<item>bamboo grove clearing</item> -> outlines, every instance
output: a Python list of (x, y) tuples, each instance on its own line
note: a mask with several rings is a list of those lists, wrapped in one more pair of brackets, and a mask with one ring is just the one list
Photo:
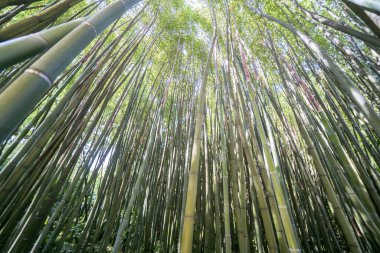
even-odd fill
[(380, 2), (376, 0), (246, 0), (117, 0), (111, 1), (89, 0), (0, 0), (0, 252), (282, 252), (380, 252)]

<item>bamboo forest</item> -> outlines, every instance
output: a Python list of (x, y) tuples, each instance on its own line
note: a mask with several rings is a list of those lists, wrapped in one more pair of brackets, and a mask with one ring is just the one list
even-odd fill
[(380, 0), (50, 0), (0, 0), (0, 253), (44, 252), (183, 253), (245, 253), (380, 252)]

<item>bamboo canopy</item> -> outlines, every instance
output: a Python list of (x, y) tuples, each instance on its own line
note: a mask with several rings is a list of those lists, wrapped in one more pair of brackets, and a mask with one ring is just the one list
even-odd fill
[(109, 0), (43, 0), (0, 0), (0, 252), (218, 252), (271, 252), (380, 252), (380, 7), (376, 0), (255, 0), (249, 1), (227, 0)]

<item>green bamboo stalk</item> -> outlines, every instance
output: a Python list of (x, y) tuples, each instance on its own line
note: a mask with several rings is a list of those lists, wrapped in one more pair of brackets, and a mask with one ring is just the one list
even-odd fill
[[(53, 215), (49, 220), (49, 222), (42, 233), (40, 235), (33, 248), (31, 252), (34, 252), (38, 250), (46, 236), (48, 235), (49, 229), (51, 227), (52, 227), (59, 212), (63, 207), (69, 195), (70, 191), (70, 190), (74, 190), (71, 188), (66, 191), (64, 196), (58, 206), (57, 206)], [(127, 85), (124, 90), (123, 94), (120, 97), (117, 103), (121, 104), (127, 93), (128, 89), (129, 86)], [(98, 142), (94, 146), (96, 147), (101, 145), (105, 142), (105, 138), (99, 138)], [(90, 181), (94, 181), (96, 176), (97, 176), (98, 170), (97, 168), (92, 174), (90, 180)], [(105, 136), (108, 131), (112, 130), (108, 127), (104, 127), (103, 132), (102, 131), (101, 136)], [(111, 116), (106, 124), (106, 126), (110, 126), (113, 122), (115, 117)], [(120, 106), (116, 106), (113, 112), (113, 115), (116, 115), (120, 109)], [(89, 158), (84, 165), (83, 167), (86, 168), (88, 167), (91, 161)], [(89, 153), (93, 154), (92, 157), (96, 157), (95, 153), (96, 149), (95, 148)], [(113, 95), (110, 91), (109, 96), (110, 97)], [(84, 197), (83, 193), (80, 199)], [(86, 187), (89, 188), (90, 184)], [(106, 105), (105, 103), (103, 107)]]
[(322, 24), (335, 29), (338, 31), (342, 32), (359, 39), (376, 47), (380, 47), (380, 43), (378, 37), (366, 34), (358, 31), (346, 25), (343, 25), (335, 21), (317, 14), (307, 10), (301, 6), (301, 5), (296, 2), (298, 7), (308, 16), (313, 19)]
[(1, 16), (0, 21), (0, 27), (2, 27), (4, 25), (14, 17), (20, 13), (27, 8), (27, 5), (21, 5)]
[(349, 2), (357, 5), (364, 9), (380, 14), (380, 3), (376, 1), (372, 0), (342, 0), (345, 2)]
[(144, 157), (143, 161), (139, 167), (138, 173), (135, 181), (133, 185), (131, 196), (127, 204), (126, 210), (124, 214), (120, 225), (117, 231), (117, 233), (113, 248), (113, 252), (118, 252), (122, 242), (123, 234), (126, 228), (130, 221), (130, 216), (131, 212), (136, 200), (137, 194), (140, 192), (143, 185), (143, 177), (146, 172), (147, 168), (149, 164), (149, 157), (151, 157), (151, 154), (156, 142), (154, 138), (159, 130), (161, 120), (160, 119), (162, 108), (164, 108), (166, 101), (169, 84), (167, 84), (164, 92), (162, 101), (156, 113), (152, 127), (149, 136), (149, 140), (147, 144), (147, 147), (144, 152)]
[(79, 3), (84, 0), (65, 0), (61, 2), (56, 4), (55, 4), (44, 10), (38, 13), (24, 19), (16, 23), (10, 25), (0, 30), (0, 42), (3, 42), (12, 38), (16, 37), (21, 34), (29, 33), (31, 29), (33, 30), (40, 25), (45, 26), (49, 24), (49, 23), (57, 18), (73, 6)]
[[(373, 218), (373, 219), (377, 219), (373, 216), (377, 216), (375, 209), (368, 193), (364, 186), (363, 182), (358, 171), (356, 170), (364, 170), (359, 168), (355, 168), (354, 164), (349, 159), (348, 155), (344, 150), (340, 141), (337, 135), (330, 125), (329, 121), (333, 122), (332, 116), (313, 85), (309, 78), (305, 76), (308, 80), (310, 84), (315, 96), (318, 101), (320, 106), (322, 107), (324, 111), (320, 110), (318, 113), (324, 126), (324, 130), (326, 133), (338, 158), (346, 172), (350, 181), (353, 185), (354, 190), (355, 189), (361, 200), (368, 210)], [(301, 78), (297, 74), (295, 71), (293, 74), (300, 82), (302, 82)], [(372, 195), (376, 200), (377, 195), (372, 193)], [(375, 200), (374, 203), (378, 203)]]
[[(16, 127), (27, 115), (47, 91), (54, 80), (89, 43), (99, 34), (112, 23), (123, 15), (125, 11), (133, 7), (140, 0), (134, 0), (127, 2), (124, 0), (120, 0), (111, 4), (104, 9), (87, 20), (72, 31), (57, 43), (39, 59), (16, 80), (0, 94), (0, 107), (5, 109), (0, 111), (0, 144), (14, 131)], [(13, 101), (18, 101), (17, 103), (9, 106)]]
[(343, 1), (346, 6), (346, 12), (351, 16), (354, 18), (358, 19), (358, 21), (363, 21), (365, 25), (367, 25), (370, 30), (371, 31), (379, 37), (380, 37), (380, 27), (366, 14), (369, 12), (364, 10), (364, 9), (357, 5), (348, 1)]
[(9, 6), (18, 5), (29, 4), (40, 1), (42, 0), (0, 0), (0, 8), (3, 8)]
[[(242, 216), (245, 215), (241, 207), (242, 204), (240, 202), (238, 189), (239, 185), (238, 176), (238, 163), (233, 146), (236, 142), (231, 142), (235, 139), (233, 137), (229, 143), (230, 165), (230, 171), (232, 187), (233, 212), (236, 225), (236, 229), (238, 234), (239, 252), (248, 252), (247, 247), (246, 241), (247, 237), (247, 231), (245, 230), (246, 226), (243, 224), (244, 220)], [(232, 133), (229, 129), (229, 139)]]
[(309, 135), (300, 117), (298, 112), (295, 111), (294, 113), (301, 135), (308, 147), (308, 151), (313, 158), (314, 165), (318, 173), (322, 184), (325, 190), (327, 197), (329, 200), (332, 211), (342, 229), (343, 233), (352, 252), (362, 252), (360, 246), (352, 228), (334, 191), (332, 186), (330, 182), (326, 171), (322, 164), (321, 160)]
[(51, 47), (67, 34), (80, 24), (86, 20), (84, 19), (79, 19), (70, 21), (41, 32), (32, 34), (14, 39), (10, 40), (0, 44), (0, 52), (1, 56), (0, 61), (0, 69), (5, 68), (10, 66), (41, 53), (45, 51)]
[[(232, 101), (231, 112), (237, 128), (242, 145), (244, 151), (246, 155), (251, 178), (253, 182), (256, 193), (259, 206), (260, 214), (263, 220), (264, 227), (268, 244), (269, 252), (276, 252), (278, 251), (276, 238), (279, 237), (279, 241), (282, 236), (282, 245), (285, 250), (288, 248), (285, 246), (286, 242), (282, 235), (283, 231), (279, 220), (274, 218), (273, 217), (274, 221), (272, 221), (272, 217), (269, 210), (264, 191), (260, 176), (258, 172), (259, 170), (253, 158), (254, 156), (252, 150), (249, 145), (244, 133), (242, 121), (240, 114), (237, 109), (237, 103), (234, 95), (230, 93)], [(272, 196), (271, 208), (276, 208), (276, 205), (274, 205), (273, 194), (267, 194)], [(278, 211), (273, 210), (274, 214), (279, 218)], [(228, 90), (232, 90), (232, 84), (226, 85), (230, 89)], [(275, 236), (274, 231), (274, 226), (276, 230), (277, 237)], [(259, 164), (260, 168), (264, 164)], [(273, 224), (275, 222), (275, 226)]]
[[(230, 253), (232, 252), (231, 246), (231, 242), (230, 213), (230, 209), (229, 190), (228, 192), (229, 184), (229, 179), (227, 165), (227, 150), (226, 133), (224, 129), (224, 123), (223, 112), (220, 108), (220, 116), (219, 120), (220, 124), (221, 146), (220, 155), (220, 159), (222, 170), (223, 192), (223, 210), (224, 224), (225, 246), (225, 252)], [(240, 232), (239, 236), (240, 244), (242, 244), (242, 237)], [(240, 230), (240, 220), (239, 223), (238, 221)], [(236, 161), (231, 160), (232, 163)], [(235, 166), (235, 164), (233, 165), (230, 166)]]
[[(354, 207), (354, 213), (356, 217), (358, 224), (362, 224), (361, 229), (368, 239), (372, 236), (375, 238), (379, 236), (379, 231), (377, 228), (379, 223), (379, 219), (376, 214), (374, 217), (364, 206), (361, 199), (359, 199), (353, 188), (351, 186), (339, 165), (337, 163), (327, 143), (325, 138), (323, 138), (319, 131), (314, 130), (313, 128), (311, 133), (316, 137), (318, 141), (321, 145), (324, 152), (323, 153), (327, 158), (331, 165), (331, 167), (335, 169), (335, 171), (330, 172), (334, 177), (336, 173), (337, 180), (342, 186), (342, 191), (344, 191), (347, 199), (349, 199)], [(308, 115), (311, 119), (312, 116), (309, 112)], [(316, 123), (312, 125), (317, 125)], [(373, 209), (370, 211), (373, 212)], [(302, 103), (305, 104), (305, 102)]]
[[(259, 113), (257, 102), (258, 99), (255, 96), (250, 78), (246, 78), (247, 86), (248, 84), (249, 94), (256, 124), (261, 142), (264, 156), (266, 161), (269, 168), (269, 173), (272, 184), (274, 189), (274, 193), (276, 197), (277, 204), (279, 209), (287, 240), (289, 247), (289, 251), (292, 252), (301, 251), (298, 235), (293, 224), (291, 214), (288, 209), (289, 205), (288, 200), (286, 200), (286, 195), (283, 188), (279, 177), (277, 171), (275, 164), (268, 146), (268, 141), (265, 133), (264, 128), (261, 117)], [(249, 77), (250, 75), (247, 69), (243, 68), (246, 77)], [(244, 62), (244, 58), (241, 60)]]
[(205, 96), (207, 80), (211, 58), (213, 53), (216, 41), (216, 31), (214, 31), (211, 47), (207, 57), (207, 61), (203, 72), (201, 88), (196, 115), (195, 129), (193, 146), (192, 151), (191, 163), (189, 173), (189, 179), (187, 192), (183, 226), (181, 234), (181, 253), (188, 253), (192, 252), (193, 233), (194, 227), (196, 199), (197, 193), (198, 177), (200, 154), (201, 140), (201, 136), (202, 124), (204, 119), (203, 110), (205, 102)]
[(337, 80), (337, 87), (343, 92), (349, 96), (351, 100), (355, 103), (366, 118), (369, 122), (374, 131), (380, 136), (380, 119), (379, 117), (367, 100), (356, 87), (356, 86), (349, 77), (321, 47), (316, 43), (308, 36), (302, 32), (296, 29), (292, 26), (278, 19), (268, 15), (261, 13), (258, 14), (270, 20), (275, 22), (291, 31), (295, 35), (301, 39), (304, 43), (306, 47), (310, 49), (315, 55), (334, 75)]
[[(293, 96), (290, 92), (290, 90), (286, 90), (288, 94), (288, 97), (293, 114), (296, 120), (297, 125), (302, 137), (306, 144), (308, 148), (308, 153), (312, 156), (314, 164), (319, 176), (324, 189), (326, 193), (328, 199), (330, 203), (330, 207), (339, 224), (343, 231), (346, 240), (352, 252), (362, 252), (359, 243), (351, 226), (336, 195), (332, 186), (325, 168), (323, 166), (320, 158), (305, 126), (305, 120), (298, 110), (297, 112), (296, 102)], [(281, 75), (280, 76), (287, 88), (291, 88), (286, 79), (284, 73), (280, 71)], [(276, 54), (274, 51), (274, 57), (277, 64), (280, 68), (280, 65)]]
[[(213, 173), (213, 189), (215, 200), (215, 235), (216, 239), (215, 240), (215, 252), (217, 253), (221, 253), (222, 251), (221, 229), (221, 223), (220, 225), (221, 218), (220, 211), (219, 190), (219, 184), (217, 168), (216, 159), (212, 159)], [(215, 157), (216, 153), (216, 143), (214, 143), (213, 148), (213, 154)], [(216, 118), (215, 116), (215, 120), (216, 122)]]

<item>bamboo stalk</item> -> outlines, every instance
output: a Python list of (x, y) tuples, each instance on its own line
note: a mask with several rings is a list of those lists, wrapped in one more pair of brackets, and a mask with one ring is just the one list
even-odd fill
[(0, 53), (2, 56), (0, 60), (0, 68), (5, 68), (36, 55), (41, 53), (48, 49), (56, 43), (67, 34), (73, 30), (77, 26), (85, 21), (85, 19), (78, 19), (62, 24), (41, 32), (32, 34), (7, 41), (0, 44)]
[[(81, 52), (91, 41), (109, 25), (123, 15), (125, 11), (133, 7), (139, 1), (126, 2), (119, 0), (93, 16), (72, 31), (49, 50), (16, 80), (0, 94), (0, 107), (7, 109), (1, 111), (0, 118), (0, 143), (4, 141), (15, 129), (19, 122), (24, 119), (34, 106), (46, 92), (52, 83), (56, 78), (71, 62), (79, 52)], [(5, 106), (12, 101), (24, 101), (11, 107)], [(61, 58), (59, 62), (55, 60), (57, 57)]]

